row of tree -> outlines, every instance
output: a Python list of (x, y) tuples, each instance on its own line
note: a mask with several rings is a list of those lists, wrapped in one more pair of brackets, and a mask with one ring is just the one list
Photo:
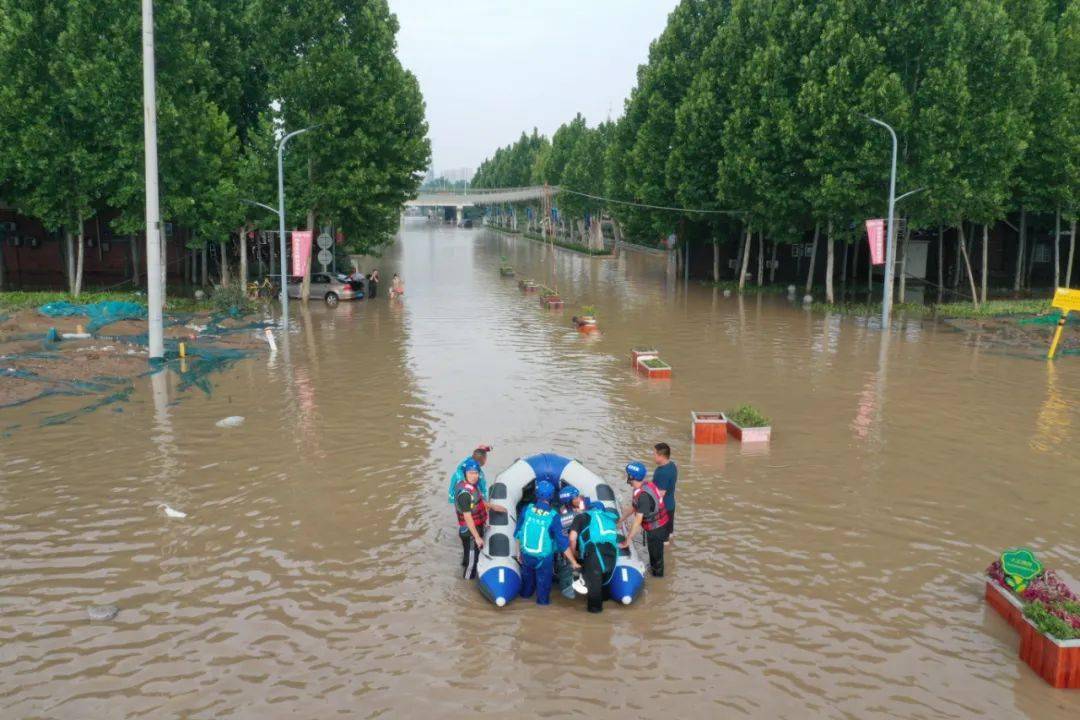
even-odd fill
[[(240, 241), (241, 277), (246, 278), (245, 229), (277, 227), (277, 217), (243, 201), (276, 202), (276, 144), (283, 131), (318, 125), (318, 129), (291, 141), (287, 154), (287, 227), (332, 225), (343, 232), (351, 252), (374, 251), (392, 238), (402, 202), (416, 190), (430, 156), (423, 102), (415, 77), (402, 67), (395, 54), (397, 22), (384, 0), (174, 0), (156, 3), (155, 20), (162, 219), (188, 229), (191, 249), (218, 242), (226, 259), (226, 242)], [(50, 231), (61, 231), (68, 249), (70, 290), (77, 295), (81, 287), (85, 223), (90, 217), (109, 215), (113, 232), (136, 234), (144, 227), (141, 19), (138, 4), (123, 0), (0, 0), (0, 203), (41, 221)], [(222, 283), (228, 283), (227, 264), (222, 265)]]
[[(771, 0), (682, 0), (653, 44), (619, 121), (590, 128), (580, 115), (558, 129), (550, 142), (536, 131), (499, 150), (480, 166), (473, 184), (490, 187), (547, 183), (610, 199), (606, 202), (562, 194), (558, 201), (563, 211), (605, 211), (617, 221), (626, 236), (652, 240), (676, 230), (681, 242), (738, 242), (742, 283), (754, 235), (779, 243), (827, 239), (826, 293), (831, 300), (834, 244), (859, 239), (864, 218), (884, 216), (889, 169), (889, 136), (866, 116), (880, 117), (895, 128), (900, 139), (898, 192), (920, 190), (902, 201), (897, 212), (906, 219), (902, 248), (912, 230), (953, 231), (975, 301), (987, 295), (988, 229), (1004, 220), (1017, 229), (1015, 289), (1024, 283), (1030, 228), (1057, 229), (1054, 263), (1056, 285), (1062, 227), (1072, 227), (1066, 273), (1071, 272), (1076, 217), (1080, 207), (1080, 0)], [(624, 203), (707, 210), (711, 213), (660, 211)], [(981, 236), (981, 263), (968, 257)]]

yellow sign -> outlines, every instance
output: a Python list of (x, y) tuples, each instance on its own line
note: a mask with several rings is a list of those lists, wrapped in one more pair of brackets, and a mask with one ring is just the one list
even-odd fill
[(1052, 303), (1053, 307), (1059, 308), (1065, 311), (1080, 311), (1080, 290), (1072, 290), (1064, 288), (1058, 288), (1055, 293)]
[(1048, 354), (1048, 359), (1053, 359), (1060, 341), (1061, 336), (1068, 319), (1069, 311), (1080, 311), (1080, 290), (1072, 290), (1065, 288), (1057, 288), (1051, 305), (1062, 310)]

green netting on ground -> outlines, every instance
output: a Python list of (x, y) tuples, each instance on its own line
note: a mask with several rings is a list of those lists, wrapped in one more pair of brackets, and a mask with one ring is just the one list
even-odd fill
[(40, 306), (38, 310), (41, 314), (50, 317), (86, 316), (89, 320), (87, 326), (88, 332), (95, 332), (105, 325), (121, 320), (130, 319), (136, 320), (146, 318), (147, 314), (146, 308), (135, 303), (122, 301), (108, 301), (79, 305), (65, 301), (58, 301)]
[[(1047, 314), (1019, 320), (1017, 324), (1026, 325), (1056, 325), (1060, 318), (1060, 312), (1055, 311)], [(1071, 313), (1067, 320), (1067, 324), (1073, 324), (1080, 325), (1080, 313)]]

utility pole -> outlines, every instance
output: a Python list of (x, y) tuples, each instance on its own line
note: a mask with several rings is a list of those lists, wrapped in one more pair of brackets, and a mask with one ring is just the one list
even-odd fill
[(897, 136), (892, 127), (879, 119), (864, 115), (865, 119), (887, 129), (890, 134), (892, 142), (891, 165), (886, 236), (886, 258), (884, 276), (882, 319), (882, 330), (888, 332), (891, 312), (895, 256), (894, 220), (896, 198), (895, 193), (897, 162)]
[(278, 146), (278, 201), (280, 264), (280, 300), (282, 308), (283, 323), (288, 324), (287, 264), (285, 230), (285, 195), (284, 188), (283, 155), (286, 144), (291, 138), (314, 129), (320, 125), (316, 125), (289, 133), (283, 136)]
[(163, 320), (164, 284), (162, 260), (162, 240), (159, 199), (154, 40), (153, 0), (142, 0), (142, 34), (144, 126), (146, 243), (149, 357), (151, 361), (162, 360), (164, 356), (163, 337)]

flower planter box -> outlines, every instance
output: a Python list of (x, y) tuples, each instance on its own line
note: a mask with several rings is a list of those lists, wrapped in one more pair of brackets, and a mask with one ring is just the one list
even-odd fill
[(1023, 615), (1023, 606), (1021, 601), (1007, 589), (1002, 587), (992, 579), (986, 579), (985, 598), (988, 604), (1014, 628), (1019, 631), (1021, 627), (1026, 621)]
[(540, 301), (542, 306), (548, 309), (560, 309), (564, 307), (564, 301), (559, 296), (555, 295), (551, 296), (542, 297)]
[(1037, 674), (1053, 687), (1061, 689), (1080, 689), (1080, 640), (1058, 640), (1041, 633), (1034, 624), (1023, 615), (1023, 604), (1014, 594), (991, 579), (987, 579), (985, 589), (986, 602), (1005, 619), (1020, 635), (1019, 655)]
[(693, 444), (724, 444), (727, 440), (727, 419), (723, 412), (701, 412), (691, 411)]
[(597, 331), (598, 327), (595, 318), (590, 316), (578, 316), (573, 318), (573, 321), (580, 332), (587, 333), (591, 333)]
[(514, 277), (515, 273), (514, 269), (510, 267), (501, 267), (499, 272), (501, 276), (506, 277)]
[(743, 427), (728, 418), (727, 421), (727, 430), (730, 435), (741, 442), (748, 443), (758, 443), (762, 442), (766, 443), (771, 440), (771, 426), (759, 427)]
[(657, 357), (644, 357), (639, 360), (637, 368), (639, 373), (643, 374), (650, 379), (670, 379), (672, 376), (672, 367)]
[(636, 347), (631, 349), (631, 366), (634, 370), (637, 368), (639, 359), (646, 357), (658, 357), (660, 353), (654, 348)]
[(520, 280), (518, 284), (521, 290), (526, 293), (537, 292), (537, 286), (535, 282), (527, 280)]

